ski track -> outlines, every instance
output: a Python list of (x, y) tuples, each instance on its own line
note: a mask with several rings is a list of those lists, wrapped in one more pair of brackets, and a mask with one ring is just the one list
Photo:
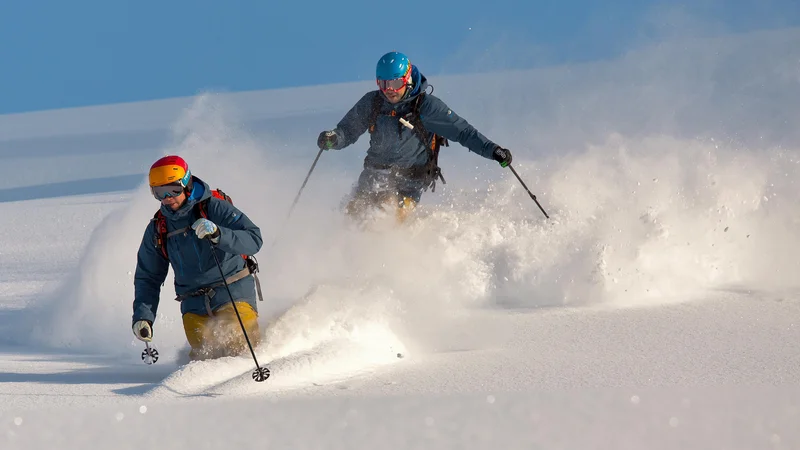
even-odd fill
[(250, 355), (221, 358), (217, 360), (191, 362), (175, 371), (144, 396), (154, 398), (176, 396), (228, 395), (241, 396), (290, 390), (322, 384), (330, 384), (371, 373), (400, 359), (397, 355), (405, 356), (399, 342), (384, 328), (367, 326), (359, 339), (343, 338), (324, 341), (303, 350), (281, 351), (257, 351), (256, 355), (260, 365), (270, 369), (271, 375), (264, 383), (255, 383), (251, 376), (256, 366)]

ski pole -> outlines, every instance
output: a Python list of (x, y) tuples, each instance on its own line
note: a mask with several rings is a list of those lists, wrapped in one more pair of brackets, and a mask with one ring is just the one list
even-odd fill
[(287, 221), (299, 199), (301, 194), (307, 183), (324, 149), (320, 149), (314, 160), (310, 169), (302, 184), (300, 189), (297, 194), (290, 208), (289, 212), (287, 216)]
[(517, 173), (511, 164), (508, 165), (509, 168), (536, 204), (545, 216), (545, 217), (549, 219), (548, 215), (543, 208), (539, 203), (536, 197), (528, 188)]
[[(299, 199), (301, 194), (307, 183), (324, 149), (320, 149), (313, 162), (310, 169), (297, 194), (290, 208), (286, 218), (280, 230), (284, 228), (290, 217)], [(274, 246), (277, 241), (277, 234), (271, 245), (270, 249)]]
[(270, 377), (270, 370), (266, 367), (261, 367), (258, 362), (251, 343), (237, 307), (232, 295), (223, 271), (219, 260), (216, 254), (216, 249), (214, 244), (210, 241), (209, 241), (214, 259), (218, 268), (224, 284), (230, 298), (230, 301), (233, 307), (242, 330), (249, 349), (256, 366), (256, 368), (252, 374), (252, 378), (257, 382), (261, 382)]

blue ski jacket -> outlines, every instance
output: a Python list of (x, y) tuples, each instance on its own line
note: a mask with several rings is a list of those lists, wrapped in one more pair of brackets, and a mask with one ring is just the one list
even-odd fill
[[(246, 264), (241, 255), (254, 255), (259, 251), (263, 243), (260, 229), (242, 212), (230, 203), (212, 196), (210, 187), (199, 178), (193, 176), (193, 188), (184, 205), (177, 212), (162, 204), (161, 211), (166, 218), (167, 232), (184, 229), (183, 233), (169, 236), (166, 241), (168, 261), (155, 246), (156, 231), (152, 220), (146, 229), (138, 251), (134, 282), (133, 322), (141, 320), (155, 321), (160, 295), (160, 287), (164, 284), (170, 265), (173, 269), (175, 293), (180, 296), (222, 282), (212, 251), (216, 252), (226, 279), (243, 270)], [(214, 288), (214, 295), (206, 305), (206, 296), (198, 295), (186, 298), (181, 303), (181, 314), (189, 312), (204, 315), (230, 301), (230, 296), (223, 286)], [(195, 211), (195, 204), (208, 199), (206, 212), (209, 220), (215, 223), (220, 231), (219, 243), (213, 249), (211, 243), (199, 240), (190, 226), (200, 217)], [(257, 310), (254, 276), (247, 276), (228, 285), (235, 301), (247, 301)]]
[[(379, 90), (368, 92), (350, 109), (337, 125), (335, 131), (338, 137), (338, 142), (334, 149), (341, 149), (354, 143), (368, 130), (373, 98), (377, 95), (383, 98), (364, 162), (365, 167), (392, 166), (402, 168), (424, 166), (428, 160), (427, 150), (430, 146), (430, 142), (422, 142), (413, 131), (399, 124), (399, 118), (413, 111), (413, 103), (428, 87), (427, 79), (416, 67), (412, 66), (413, 89), (404, 99), (395, 104), (390, 103)], [(453, 142), (457, 142), (467, 149), (491, 160), (493, 152), (497, 145), (479, 132), (468, 122), (453, 111), (441, 100), (431, 94), (426, 94), (420, 102), (419, 111), (419, 118), (426, 129)]]

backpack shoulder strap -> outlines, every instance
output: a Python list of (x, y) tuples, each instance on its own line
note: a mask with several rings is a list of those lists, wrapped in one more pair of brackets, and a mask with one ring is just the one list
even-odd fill
[(417, 98), (414, 103), (412, 111), (411, 122), (414, 127), (415, 132), (423, 143), (427, 145), (430, 139), (430, 144), (428, 147), (430, 159), (435, 163), (438, 163), (438, 153), (441, 146), (449, 146), (449, 141), (445, 138), (428, 132), (423, 123), (420, 116), (420, 111), (421, 105), (425, 98), (426, 93), (422, 92)]
[(368, 128), (369, 133), (373, 133), (375, 129), (377, 118), (380, 114), (380, 109), (382, 105), (383, 101), (382, 97), (379, 91), (375, 91), (371, 104), (371, 108), (368, 120), (369, 127)]
[[(172, 233), (168, 233), (167, 229), (166, 218), (159, 208), (154, 215), (152, 220), (154, 227), (154, 245), (159, 252), (165, 259), (169, 259), (167, 248), (167, 240), (170, 235), (175, 233), (179, 233), (185, 230), (177, 230)], [(209, 198), (197, 203), (195, 209), (198, 217), (208, 218), (207, 207), (210, 197)], [(233, 204), (232, 199), (221, 190), (217, 189), (212, 191), (212, 196), (225, 200)]]
[(450, 146), (447, 139), (434, 133), (430, 133), (425, 127), (420, 116), (421, 105), (425, 98), (425, 91), (416, 98), (413, 106), (410, 121), (414, 128), (414, 132), (425, 146), (428, 154), (427, 173), (430, 178), (432, 191), (435, 191), (435, 184), (437, 179), (439, 179), (446, 184), (441, 169), (438, 165), (438, 157), (441, 146)]
[(166, 241), (167, 237), (167, 232), (166, 219), (160, 209), (154, 214), (154, 216), (152, 220), (154, 225), (154, 245), (159, 252), (165, 259), (169, 259), (167, 251)]
[[(211, 198), (211, 197), (199, 202), (195, 205), (200, 217), (208, 219), (207, 209), (207, 205)], [(230, 196), (229, 196), (224, 192), (220, 189), (215, 189), (211, 191), (212, 197), (218, 198), (218, 199), (226, 201), (233, 205), (233, 202)]]
[(195, 209), (198, 213), (198, 217), (208, 219), (207, 206), (210, 199), (210, 198), (204, 200), (197, 203), (196, 202)]

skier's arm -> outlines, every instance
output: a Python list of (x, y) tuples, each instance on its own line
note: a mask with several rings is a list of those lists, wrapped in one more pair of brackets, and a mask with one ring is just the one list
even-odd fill
[(262, 247), (263, 241), (260, 229), (244, 213), (227, 201), (214, 199), (209, 204), (209, 219), (213, 220), (219, 229), (220, 234), (217, 246), (220, 250), (233, 254), (255, 255)]
[(336, 126), (335, 131), (338, 138), (336, 143), (332, 148), (337, 149), (341, 149), (354, 143), (366, 132), (369, 126), (369, 117), (372, 107), (372, 102), (375, 95), (379, 95), (377, 91), (371, 91), (364, 95), (345, 115)]
[(169, 263), (154, 245), (154, 231), (151, 223), (146, 229), (137, 254), (137, 263), (134, 278), (133, 324), (139, 320), (145, 320), (154, 323), (159, 303), (160, 289), (166, 278), (169, 268)]
[(493, 142), (483, 135), (463, 118), (450, 109), (443, 101), (428, 93), (420, 106), (420, 119), (427, 130), (452, 141), (457, 142), (468, 149), (488, 159), (494, 159), (493, 154), (498, 145)]

